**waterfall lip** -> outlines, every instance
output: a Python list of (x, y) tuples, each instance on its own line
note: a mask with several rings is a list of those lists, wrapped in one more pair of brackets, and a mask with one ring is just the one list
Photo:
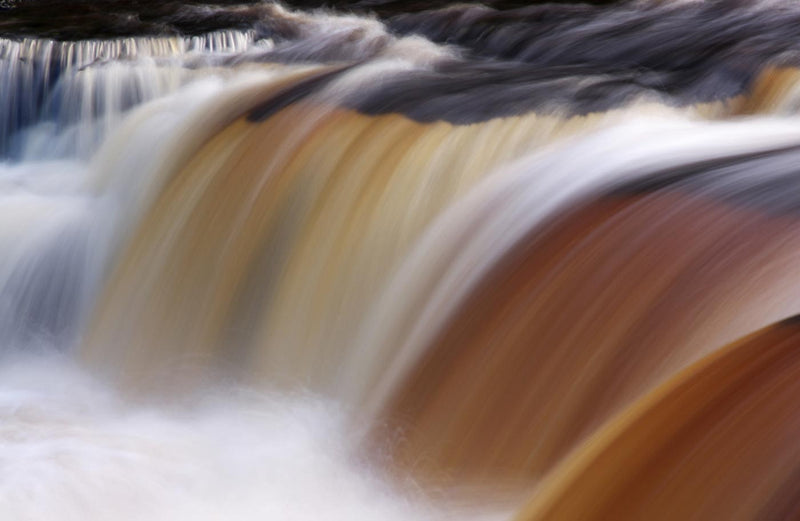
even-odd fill
[(268, 100), (256, 107), (250, 110), (246, 118), (252, 122), (257, 122), (265, 120), (284, 108), (303, 99), (312, 93), (324, 88), (343, 74), (357, 66), (358, 65), (344, 65), (312, 74), (308, 77), (301, 80), (280, 91)]
[[(604, 8), (581, 6), (536, 6), (507, 12), (472, 6), (452, 6), (428, 15), (453, 18), (467, 25), (459, 28), (445, 22), (435, 31), (409, 14), (382, 19), (323, 11), (307, 12), (289, 10), (276, 2), (212, 2), (209, 6), (187, 1), (174, 8), (163, 7), (166, 18), (184, 22), (219, 15), (219, 24), (197, 26), (197, 33), (177, 28), (153, 32), (138, 31), (136, 39), (102, 32), (85, 36), (115, 38), (82, 42), (52, 40), (59, 35), (39, 30), (37, 38), (21, 38), (20, 46), (50, 46), (51, 63), (29, 63), (35, 74), (45, 74), (38, 69), (53, 69), (36, 89), (43, 90), (74, 64), (78, 72), (103, 65), (105, 61), (151, 55), (167, 60), (179, 57), (186, 69), (265, 62), (287, 64), (327, 63), (354, 67), (392, 55), (413, 63), (415, 67), (401, 75), (390, 75), (340, 99), (342, 105), (371, 115), (397, 112), (422, 123), (441, 121), (462, 125), (530, 113), (571, 116), (589, 114), (648, 100), (678, 106), (729, 99), (746, 92), (765, 63), (800, 64), (800, 46), (778, 39), (766, 45), (761, 43), (759, 29), (775, 29), (782, 35), (800, 14), (800, 9), (780, 8), (791, 16), (788, 22), (749, 4), (736, 9), (692, 5), (689, 14), (673, 6), (625, 5)], [(666, 38), (657, 31), (646, 31), (654, 24), (668, 33), (711, 13), (721, 9), (730, 23), (745, 19), (747, 31), (736, 44), (725, 21), (713, 23), (718, 35), (705, 28), (698, 31), (713, 39), (711, 49), (695, 59), (677, 51), (695, 40), (672, 42), (676, 56), (646, 45), (628, 49), (634, 36)], [(508, 30), (519, 43), (520, 52), (492, 45), (493, 34)], [(17, 129), (30, 123), (28, 114), (10, 130), (0, 127), (0, 147)], [(482, 27), (488, 32), (471, 47), (461, 40)], [(596, 52), (597, 47), (608, 48), (613, 56), (621, 56), (618, 63)], [(0, 42), (0, 53), (12, 58), (9, 45)], [(134, 8), (122, 1), (111, 14)], [(600, 9), (609, 16), (598, 22), (592, 16)], [(546, 45), (557, 35), (564, 36), (558, 46)], [(155, 5), (145, 1), (141, 8), (143, 14)], [(363, 7), (384, 2), (354, 2)], [(190, 58), (193, 50), (204, 52), (201, 57)], [(576, 16), (577, 20), (566, 23), (567, 14)], [(17, 38), (23, 33), (10, 32), (5, 36)], [(133, 18), (150, 20), (141, 13)], [(522, 15), (522, 26), (513, 17)]]
[[(689, 192), (702, 192), (709, 196), (751, 207), (771, 215), (793, 214), (800, 210), (800, 203), (797, 196), (800, 191), (795, 187), (800, 181), (798, 174), (797, 160), (800, 155), (800, 144), (790, 144), (772, 148), (698, 161), (654, 172), (645, 177), (621, 182), (607, 190), (606, 194), (613, 196), (647, 193), (667, 188), (672, 188)], [(765, 172), (765, 175), (751, 176), (750, 172)]]
[[(318, 12), (309, 13), (290, 11), (273, 2), (211, 7), (186, 4), (186, 8), (205, 12), (204, 16), (212, 16), (220, 10), (248, 23), (223, 23), (196, 34), (167, 31), (152, 35), (138, 33), (134, 36), (95, 34), (88, 40), (60, 40), (45, 32), (32, 36), (5, 34), (0, 40), (0, 83), (9, 86), (9, 94), (0, 100), (0, 157), (25, 155), (25, 131), (41, 123), (55, 123), (58, 130), (77, 120), (97, 119), (105, 125), (128, 108), (151, 99), (162, 86), (168, 91), (192, 79), (189, 71), (229, 68), (251, 64), (307, 65), (326, 63), (355, 67), (372, 59), (380, 60), (395, 59), (426, 68), (439, 61), (454, 58), (453, 50), (417, 37), (398, 37), (390, 33), (382, 23), (374, 18)], [(152, 77), (145, 81), (144, 70), (136, 71), (146, 60), (164, 69), (171, 78), (157, 77), (155, 69), (146, 72)], [(83, 142), (82, 155), (92, 152), (94, 139), (87, 130), (81, 138)], [(304, 96), (297, 92), (294, 101)], [(112, 69), (105, 77), (103, 69)], [(181, 11), (174, 15), (180, 17), (186, 14)], [(99, 125), (96, 134), (103, 134)], [(118, 66), (127, 70), (113, 70)]]
[[(569, 203), (594, 194), (604, 194), (656, 172), (668, 172), (665, 161), (694, 166), (723, 162), (731, 154), (744, 158), (800, 150), (795, 119), (791, 121), (772, 120), (702, 124), (671, 118), (662, 120), (660, 125), (635, 118), (600, 132), (560, 142), (521, 159), (491, 175), (440, 216), (417, 242), (409, 255), (394, 275), (356, 337), (356, 352), (365, 357), (377, 345), (391, 344), (393, 338), (401, 339), (381, 375), (368, 395), (363, 389), (352, 389), (352, 395), (362, 400), (364, 415), (378, 417), (387, 400), (421, 356), (425, 345), (432, 339), (464, 297), (510, 247)], [(633, 155), (615, 159), (615, 164), (605, 164), (591, 153), (594, 146), (613, 151), (624, 146), (626, 136), (636, 135), (646, 146), (639, 146)], [(708, 134), (716, 136), (718, 148), (708, 151), (706, 141), (693, 141), (691, 129), (705, 129)], [(424, 290), (425, 299), (409, 294), (418, 280), (431, 282)], [(570, 147), (574, 150), (567, 159), (559, 154)], [(405, 308), (398, 312), (395, 302), (405, 302)], [(545, 172), (547, 180), (532, 183)], [(652, 138), (649, 142), (641, 140), (646, 134)], [(613, 178), (599, 174), (614, 172)], [(424, 308), (413, 307), (424, 301)], [(680, 160), (673, 156), (683, 154)]]

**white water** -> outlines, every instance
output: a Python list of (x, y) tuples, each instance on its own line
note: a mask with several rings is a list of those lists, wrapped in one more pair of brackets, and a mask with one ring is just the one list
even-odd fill
[[(302, 18), (302, 40), (275, 47), (272, 41), (255, 42), (249, 33), (220, 33), (204, 39), (133, 39), (56, 45), (53, 41), (0, 42), (0, 108), (0, 112), (27, 111), (32, 126), (21, 130), (0, 119), (0, 138), (14, 143), (15, 158), (0, 164), (0, 351), (6, 354), (0, 362), (0, 519), (19, 520), (315, 520), (319, 519), (365, 521), (508, 518), (502, 505), (484, 505), (479, 511), (440, 504), (410, 486), (401, 491), (360, 460), (356, 445), (360, 428), (340, 406), (317, 396), (274, 394), (216, 386), (189, 403), (140, 405), (125, 401), (114, 387), (85, 373), (69, 356), (117, 249), (161, 184), (161, 174), (204, 136), (199, 131), (221, 118), (214, 107), (235, 105), (237, 93), (268, 84), (274, 72), (230, 71), (217, 66), (219, 57), (232, 53), (269, 52), (281, 58), (346, 60), (385, 57), (335, 82), (332, 91), (347, 91), (391, 73), (426, 66), (452, 53), (418, 38), (394, 39), (377, 20)], [(359, 375), (377, 375), (399, 353), (374, 395), (383, 400), (458, 300), (509, 245), (563, 204), (612, 180), (631, 178), (659, 167), (747, 150), (752, 151), (800, 141), (796, 121), (720, 126), (668, 121), (658, 128), (649, 120), (570, 144), (568, 151), (556, 148), (528, 158), (493, 177), (435, 223), (385, 291), (386, 296), (367, 319), (356, 349), (362, 359), (348, 368), (349, 384), (376, 383)], [(31, 99), (13, 95), (47, 80), (18, 58), (38, 57), (81, 70), (58, 81), (36, 114)], [(408, 342), (378, 359), (399, 332), (407, 333)], [(505, 205), (505, 210), (483, 220), (492, 205)]]
[[(0, 117), (0, 163), (0, 489), (0, 518), (17, 521), (250, 520), (417, 520), (485, 518), (481, 513), (435, 504), (411, 485), (400, 490), (363, 462), (354, 445), (356, 428), (338, 405), (317, 396), (274, 394), (218, 386), (179, 404), (131, 404), (120, 396), (112, 383), (95, 380), (69, 355), (78, 341), (103, 279), (121, 243), (161, 185), (163, 175), (237, 104), (237, 95), (266, 86), (278, 72), (217, 68), (218, 59), (236, 53), (272, 51), (272, 41), (255, 41), (250, 33), (222, 32), (199, 38), (129, 38), (105, 42), (67, 42), (27, 39), (18, 42), (0, 40)], [(286, 44), (282, 55), (315, 54), (365, 26), (369, 42), (340, 51), (346, 55), (363, 57), (383, 52), (392, 60), (405, 56), (425, 63), (437, 56), (433, 45), (411, 37), (397, 45), (378, 22), (347, 17), (342, 25), (314, 17), (303, 20), (306, 45)], [(43, 62), (68, 70), (53, 83)]]
[[(9, 361), (0, 366), (0, 511), (3, 519), (19, 521), (196, 520), (309, 520), (316, 519), (366, 521), (465, 519), (463, 510), (437, 508), (424, 498), (400, 494), (354, 457), (344, 417), (336, 405), (314, 397), (259, 394), (242, 390), (217, 390), (193, 402), (190, 407), (149, 407), (129, 405), (108, 388), (96, 382), (65, 358), (46, 357)], [(466, 518), (478, 519), (474, 512)]]

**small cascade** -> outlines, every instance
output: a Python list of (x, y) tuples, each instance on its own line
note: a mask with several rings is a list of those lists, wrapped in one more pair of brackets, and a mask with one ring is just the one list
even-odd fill
[[(104, 41), (56, 41), (47, 39), (25, 38), (18, 40), (0, 40), (0, 84), (5, 94), (0, 101), (0, 157), (39, 159), (77, 154), (86, 157), (93, 151), (110, 128), (120, 123), (123, 113), (132, 107), (172, 92), (189, 80), (188, 75), (181, 65), (187, 55), (210, 53), (242, 53), (253, 44), (253, 32), (223, 31), (203, 36), (183, 37), (135, 37)], [(56, 146), (51, 145), (53, 138), (61, 142)]]
[[(796, 450), (800, 232), (800, 8), (785, 2), (637, 2), (602, 6), (516, 3), (299, 2), (306, 10), (266, 1), (166, 2), (26, 0), (0, 4), (0, 465), (0, 511), (20, 519), (306, 519), (403, 520), (760, 519), (794, 514), (800, 451)], [(45, 7), (61, 8), (63, 16), (42, 17)]]

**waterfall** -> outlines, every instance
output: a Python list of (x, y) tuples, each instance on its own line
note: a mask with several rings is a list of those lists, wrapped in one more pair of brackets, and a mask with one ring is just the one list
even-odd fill
[(417, 519), (750, 519), (792, 515), (800, 469), (797, 413), (800, 228), (800, 8), (785, 2), (625, 2), (601, 7), (580, 4), (335, 2), (164, 2), (21, 0), (0, 5), (0, 464), (0, 510), (11, 519)]

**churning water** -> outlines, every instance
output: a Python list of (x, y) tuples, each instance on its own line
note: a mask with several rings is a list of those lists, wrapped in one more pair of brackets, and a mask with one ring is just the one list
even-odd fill
[(340, 2), (343, 11), (293, 9), (269, 2), (224, 3), (30, 2), (0, 5), (0, 169), (0, 518), (14, 520), (393, 519), (748, 519), (792, 516), (799, 485), (800, 351), (798, 265), (800, 258), (800, 8), (781, 2), (622, 3), (618, 5), (398, 5), (392, 2)]

